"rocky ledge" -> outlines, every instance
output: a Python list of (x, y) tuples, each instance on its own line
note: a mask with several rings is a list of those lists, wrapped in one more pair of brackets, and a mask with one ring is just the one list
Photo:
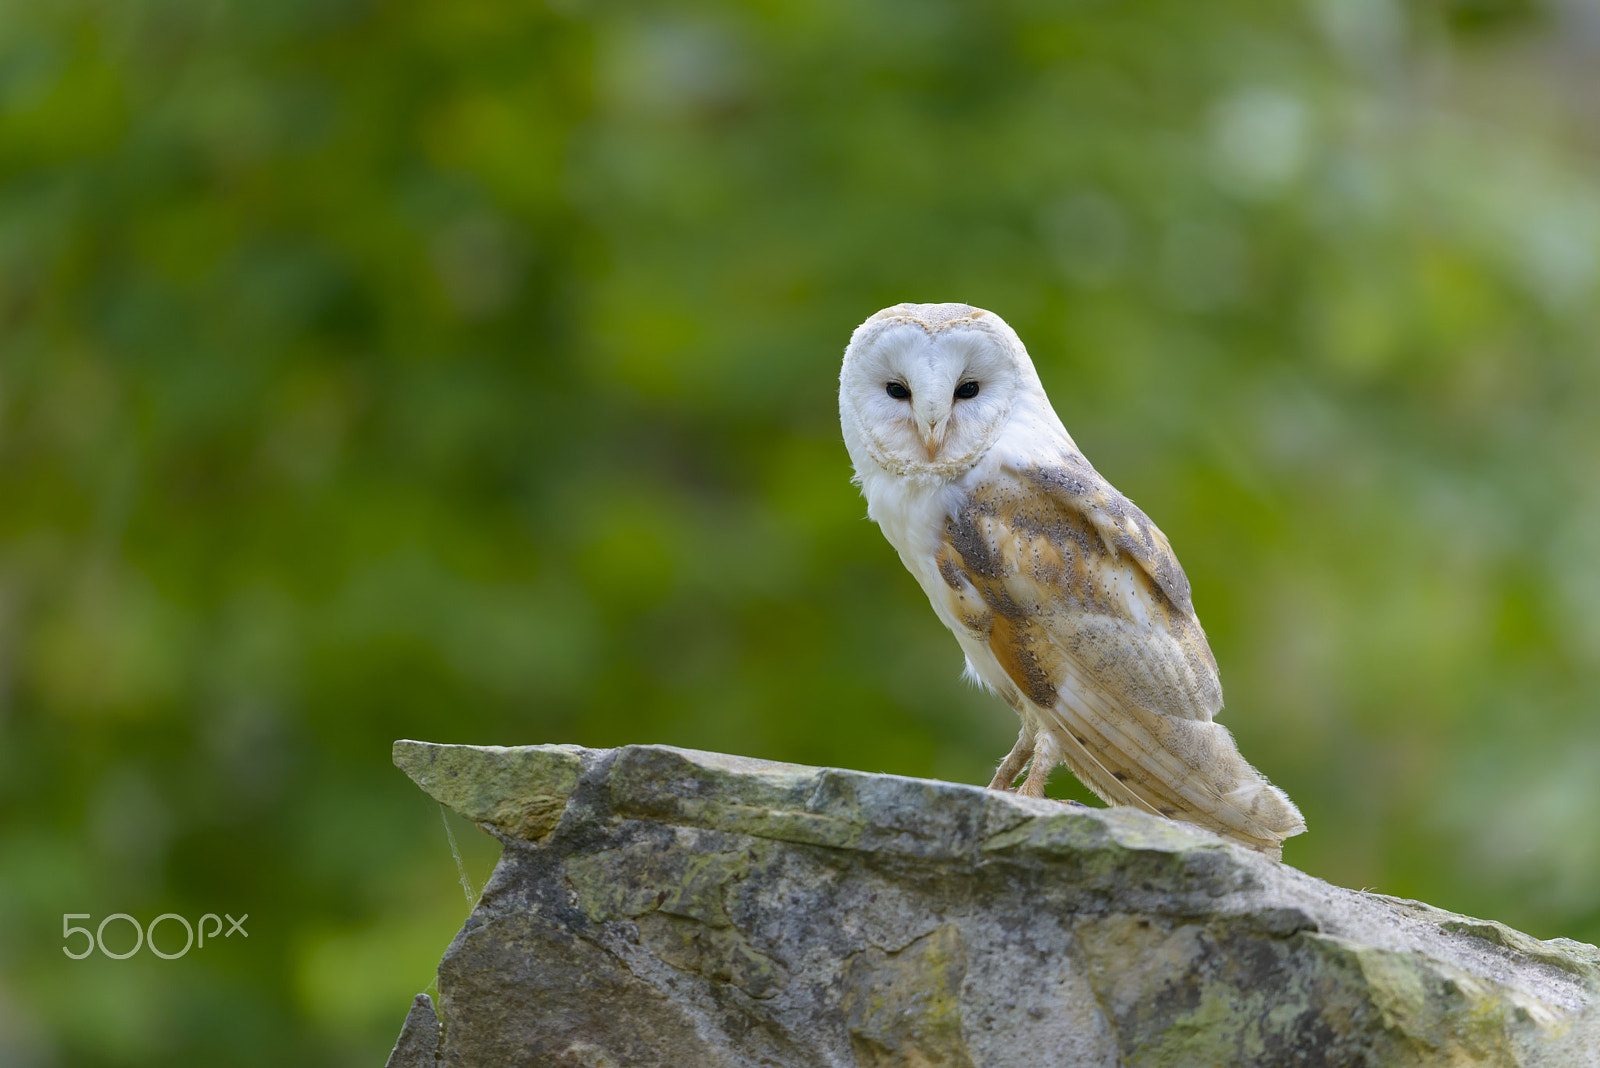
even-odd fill
[(1600, 1065), (1600, 950), (1568, 939), (1541, 941), (1504, 926), (1396, 898), (1338, 888), (1196, 828), (1125, 809), (1087, 809), (944, 782), (783, 764), (653, 745), (594, 750), (560, 745), (502, 748), (397, 741), (393, 759), (422, 789), (504, 842), (497, 870), (438, 968), (438, 1016), (424, 995), (413, 1005), (389, 1065), (716, 1068), (727, 1066), (994, 1068), (1066, 1066)]

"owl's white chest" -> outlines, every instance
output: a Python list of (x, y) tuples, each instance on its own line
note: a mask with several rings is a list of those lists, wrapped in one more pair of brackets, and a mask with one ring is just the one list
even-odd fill
[(931, 595), (943, 581), (938, 572), (937, 557), (948, 520), (965, 508), (974, 487), (993, 481), (1007, 463), (1014, 464), (1026, 451), (1017, 447), (1015, 423), (973, 467), (954, 479), (909, 478), (890, 473), (864, 457), (856, 462), (869, 515), (899, 554), (905, 566), (916, 577), (945, 618), (940, 599)]
[(862, 486), (868, 505), (868, 514), (898, 553), (904, 565), (925, 592), (936, 614), (957, 638), (972, 668), (990, 686), (1003, 687), (1004, 674), (980, 638), (970, 633), (952, 613), (940, 591), (945, 583), (938, 569), (938, 556), (948, 520), (962, 509), (970, 495), (969, 485), (986, 477), (986, 468), (996, 460), (988, 458), (962, 477), (945, 483), (901, 478), (878, 469), (863, 473)]
[(946, 522), (964, 495), (955, 485), (899, 478), (878, 470), (863, 474), (862, 486), (868, 507), (868, 515), (880, 528), (885, 537), (898, 552), (904, 565), (927, 590), (930, 580), (937, 578), (936, 554)]
[(939, 573), (938, 556), (949, 518), (958, 514), (969, 501), (973, 488), (994, 480), (1005, 465), (1017, 462), (1018, 447), (1003, 437), (982, 460), (964, 475), (951, 481), (918, 480), (896, 476), (871, 463), (858, 466), (869, 517), (874, 520), (925, 593), (936, 614), (956, 638), (965, 655), (969, 676), (1006, 697), (1007, 701), (1022, 711), (1016, 688), (995, 657), (984, 636), (971, 631), (951, 610), (943, 576)]

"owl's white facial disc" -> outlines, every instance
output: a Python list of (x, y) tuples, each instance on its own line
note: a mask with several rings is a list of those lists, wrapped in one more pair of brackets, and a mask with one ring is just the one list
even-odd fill
[(891, 474), (955, 478), (977, 463), (999, 435), (1022, 392), (1037, 381), (1014, 333), (996, 316), (967, 305), (939, 305), (900, 305), (881, 311), (858, 327), (847, 349), (841, 373), (841, 420), (847, 444), (860, 471), (860, 451)]

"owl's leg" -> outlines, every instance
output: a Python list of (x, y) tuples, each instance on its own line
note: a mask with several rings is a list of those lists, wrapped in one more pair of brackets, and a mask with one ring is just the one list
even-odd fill
[(1011, 790), (1016, 779), (1034, 753), (1034, 732), (1025, 726), (1020, 731), (1016, 745), (1003, 761), (989, 785), (989, 789)]
[(1047, 730), (1040, 730), (1032, 742), (1033, 756), (1032, 764), (1027, 778), (1017, 792), (1022, 796), (1037, 798), (1045, 798), (1045, 783), (1052, 769), (1063, 761), (1059, 745), (1053, 735)]

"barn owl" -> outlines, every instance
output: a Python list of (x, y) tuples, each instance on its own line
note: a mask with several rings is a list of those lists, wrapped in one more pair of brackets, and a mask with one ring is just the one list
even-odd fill
[(1205, 827), (1276, 857), (1285, 838), (1304, 832), (1304, 820), (1289, 798), (1242, 758), (1229, 731), (1212, 720), (1223, 704), (1216, 663), (1192, 606), (1189, 582), (1163, 533), (1089, 464), (1054, 411), (1021, 340), (998, 315), (963, 304), (901, 304), (879, 311), (853, 332), (839, 377), (842, 433), (869, 512), (965, 652), (967, 675), (1002, 696), (1021, 717), (1018, 742), (1001, 764), (989, 787), (1010, 790), (1027, 767), (1020, 794), (1041, 798), (1051, 768), (1064, 763), (1101, 799)]

